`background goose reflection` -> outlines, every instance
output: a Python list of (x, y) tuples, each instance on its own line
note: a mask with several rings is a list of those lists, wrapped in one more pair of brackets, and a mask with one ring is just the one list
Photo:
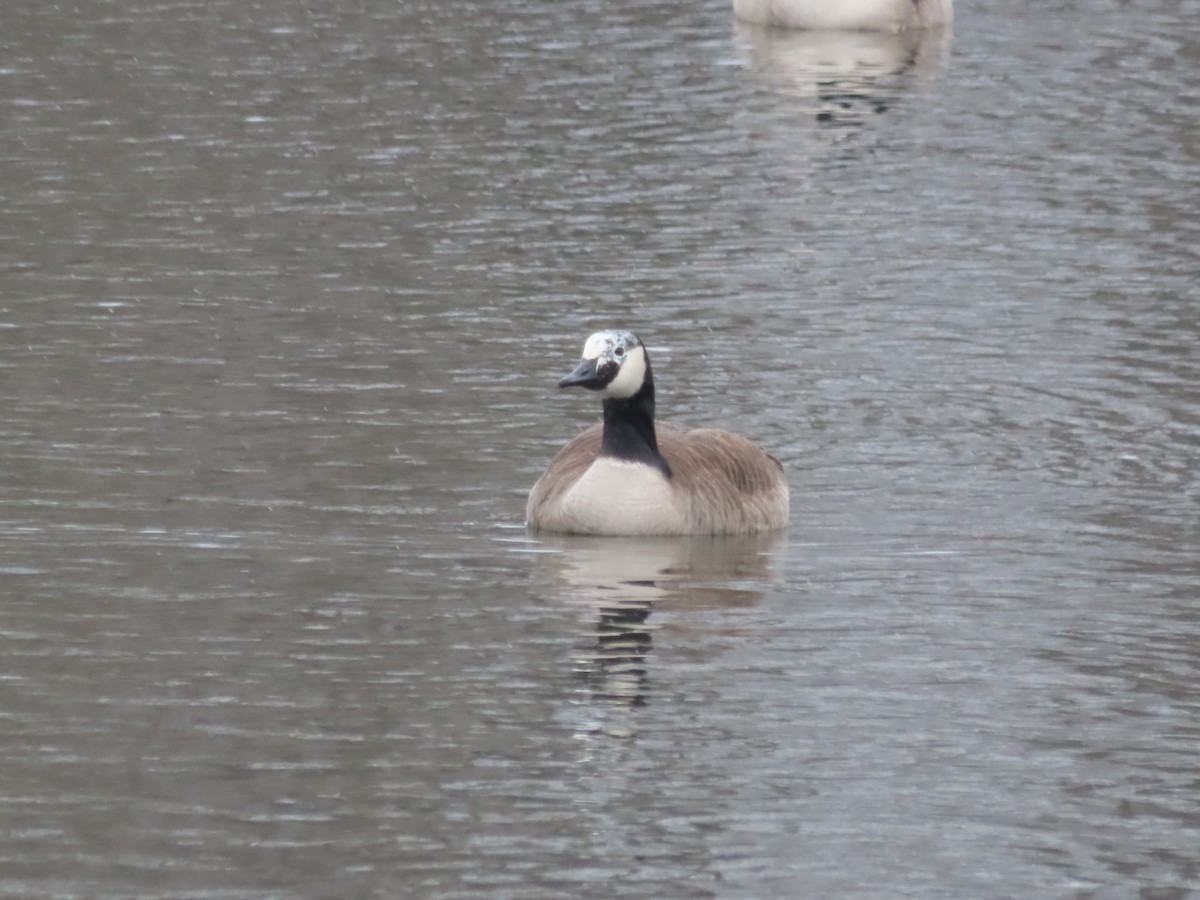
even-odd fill
[(813, 115), (815, 121), (832, 128), (852, 130), (866, 125), (875, 117), (885, 113), (908, 92), (939, 73), (948, 56), (951, 44), (950, 29), (920, 30), (897, 33), (846, 31), (808, 31), (772, 28), (737, 23), (734, 42), (750, 73), (767, 90), (788, 98), (793, 113)]

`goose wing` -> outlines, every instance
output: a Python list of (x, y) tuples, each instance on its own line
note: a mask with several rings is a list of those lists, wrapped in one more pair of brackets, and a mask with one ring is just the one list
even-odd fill
[(658, 438), (660, 449), (670, 465), (675, 489), (687, 499), (693, 533), (720, 533), (773, 530), (786, 524), (789, 512), (789, 491), (781, 463), (747, 438), (721, 429), (705, 428), (686, 431), (676, 426), (665, 425), (659, 428)]

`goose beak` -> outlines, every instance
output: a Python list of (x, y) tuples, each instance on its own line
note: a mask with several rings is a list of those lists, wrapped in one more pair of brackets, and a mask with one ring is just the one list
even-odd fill
[(558, 387), (563, 388), (573, 386), (598, 387), (597, 360), (583, 359), (573, 371), (558, 382)]

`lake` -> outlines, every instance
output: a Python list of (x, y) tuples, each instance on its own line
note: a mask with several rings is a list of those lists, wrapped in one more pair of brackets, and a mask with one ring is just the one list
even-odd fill
[[(1001, 6), (962, 0), (952, 32), (902, 36), (799, 34), (738, 25), (725, 2), (455, 3), (136, 0), (72, 5), (12, 3), (1, 12), (0, 261), (0, 896), (60, 898), (911, 898), (1184, 897), (1200, 889), (1200, 122), (1200, 7), (1166, 0)], [(595, 397), (556, 390), (592, 330), (634, 329), (653, 356), (661, 418), (741, 431), (783, 460), (793, 492), (788, 531), (758, 538), (594, 539), (529, 534), (522, 523), (526, 492), (557, 448), (600, 416)]]

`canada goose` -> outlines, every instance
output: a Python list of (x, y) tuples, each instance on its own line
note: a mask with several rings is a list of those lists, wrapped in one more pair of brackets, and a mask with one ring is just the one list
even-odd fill
[(531, 490), (525, 511), (530, 528), (559, 532), (613, 535), (673, 535), (765, 532), (785, 526), (789, 513), (789, 491), (780, 462), (747, 439), (723, 430), (707, 428), (688, 431), (675, 425), (654, 425), (654, 386), (649, 358), (644, 344), (629, 331), (601, 331), (588, 337), (580, 364), (557, 384), (561, 387), (580, 386), (597, 392), (603, 401), (603, 422), (579, 434), (557, 454)]
[(734, 15), (740, 20), (754, 24), (816, 30), (861, 30), (897, 32), (915, 28), (939, 27), (950, 24), (953, 18), (953, 0), (733, 0)]

